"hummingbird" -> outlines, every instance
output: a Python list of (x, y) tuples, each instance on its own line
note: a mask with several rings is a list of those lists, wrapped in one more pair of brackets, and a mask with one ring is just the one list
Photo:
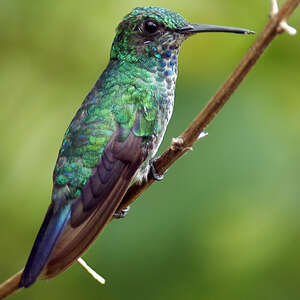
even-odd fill
[(198, 33), (209, 32), (225, 32), (241, 34), (254, 33), (248, 29), (212, 25), (192, 24), (175, 11), (159, 7), (150, 6), (136, 8), (126, 15), (116, 29), (116, 34), (112, 44), (108, 65), (87, 96), (71, 122), (64, 136), (53, 174), (53, 186), (51, 202), (32, 249), (18, 286), (28, 288), (39, 278), (44, 279), (53, 277), (65, 270), (82, 255), (109, 221), (114, 217), (124, 195), (132, 182), (141, 182), (147, 178), (151, 163), (162, 141), (173, 111), (175, 86), (177, 77), (178, 55), (182, 43), (188, 38)]

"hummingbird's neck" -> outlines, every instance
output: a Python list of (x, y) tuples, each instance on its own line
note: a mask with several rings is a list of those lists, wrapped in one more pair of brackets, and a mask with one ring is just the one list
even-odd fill
[(177, 77), (178, 63), (178, 49), (167, 47), (159, 47), (151, 50), (156, 53), (146, 58), (140, 59), (136, 62), (120, 61), (111, 60), (109, 64), (115, 64), (118, 69), (123, 71), (124, 76), (128, 77), (128, 81), (134, 78), (136, 87), (143, 90), (151, 89), (155, 93), (157, 101), (162, 105), (173, 104), (174, 98), (175, 86)]
[(167, 45), (160, 45), (154, 46), (149, 44), (141, 49), (135, 47), (128, 51), (128, 47), (125, 49), (120, 48), (120, 44), (115, 45), (114, 41), (111, 52), (110, 66), (114, 65), (122, 69), (125, 67), (127, 75), (135, 77), (141, 77), (142, 80), (151, 79), (156, 84), (161, 85), (164, 81), (166, 84), (168, 89), (174, 89), (177, 76), (178, 56), (179, 46), (175, 43)]

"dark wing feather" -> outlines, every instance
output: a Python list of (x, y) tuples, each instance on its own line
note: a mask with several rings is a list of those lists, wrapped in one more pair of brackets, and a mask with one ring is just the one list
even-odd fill
[(72, 216), (57, 244), (43, 272), (42, 278), (49, 278), (54, 276), (66, 269), (69, 266), (87, 249), (113, 215), (113, 214), (118, 207), (132, 180), (134, 175), (139, 167), (146, 158), (148, 153), (144, 151), (142, 146), (143, 138), (135, 136), (131, 130), (125, 141), (119, 139), (122, 129), (119, 125), (118, 129), (105, 148), (100, 161), (95, 171), (83, 189), (81, 196), (76, 199), (72, 207)]

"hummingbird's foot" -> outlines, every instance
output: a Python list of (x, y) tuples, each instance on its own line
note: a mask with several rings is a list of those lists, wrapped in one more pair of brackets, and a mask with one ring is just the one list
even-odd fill
[(127, 206), (127, 207), (123, 209), (119, 212), (115, 212), (113, 216), (114, 218), (119, 219), (124, 218), (128, 213), (130, 209), (130, 206)]
[(161, 175), (160, 176), (155, 168), (154, 163), (158, 158), (154, 158), (149, 161), (150, 169), (151, 172), (153, 177), (156, 181), (162, 181), (164, 179), (164, 175), (166, 174), (168, 170), (167, 170)]

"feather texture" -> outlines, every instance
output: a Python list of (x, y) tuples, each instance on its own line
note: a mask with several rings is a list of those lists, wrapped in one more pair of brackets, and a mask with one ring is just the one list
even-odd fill
[(71, 206), (67, 205), (60, 209), (61, 210), (56, 210), (54, 205), (52, 203), (48, 210), (43, 223), (40, 229), (31, 252), (28, 260), (24, 270), (19, 284), (20, 287), (28, 287), (34, 282), (41, 272), (44, 266), (48, 260), (51, 253), (56, 244), (58, 239), (66, 224), (70, 218), (71, 212)]
[(125, 141), (117, 141), (120, 134), (121, 126), (118, 129), (106, 147), (101, 157), (101, 159), (96, 169), (84, 188), (80, 197), (75, 200), (72, 207), (72, 216), (62, 235), (45, 268), (42, 278), (49, 278), (54, 276), (61, 272), (74, 262), (89, 246), (112, 217), (113, 214), (118, 207), (134, 176), (138, 168), (148, 155), (143, 149), (142, 144), (143, 139), (134, 135), (131, 130)]

